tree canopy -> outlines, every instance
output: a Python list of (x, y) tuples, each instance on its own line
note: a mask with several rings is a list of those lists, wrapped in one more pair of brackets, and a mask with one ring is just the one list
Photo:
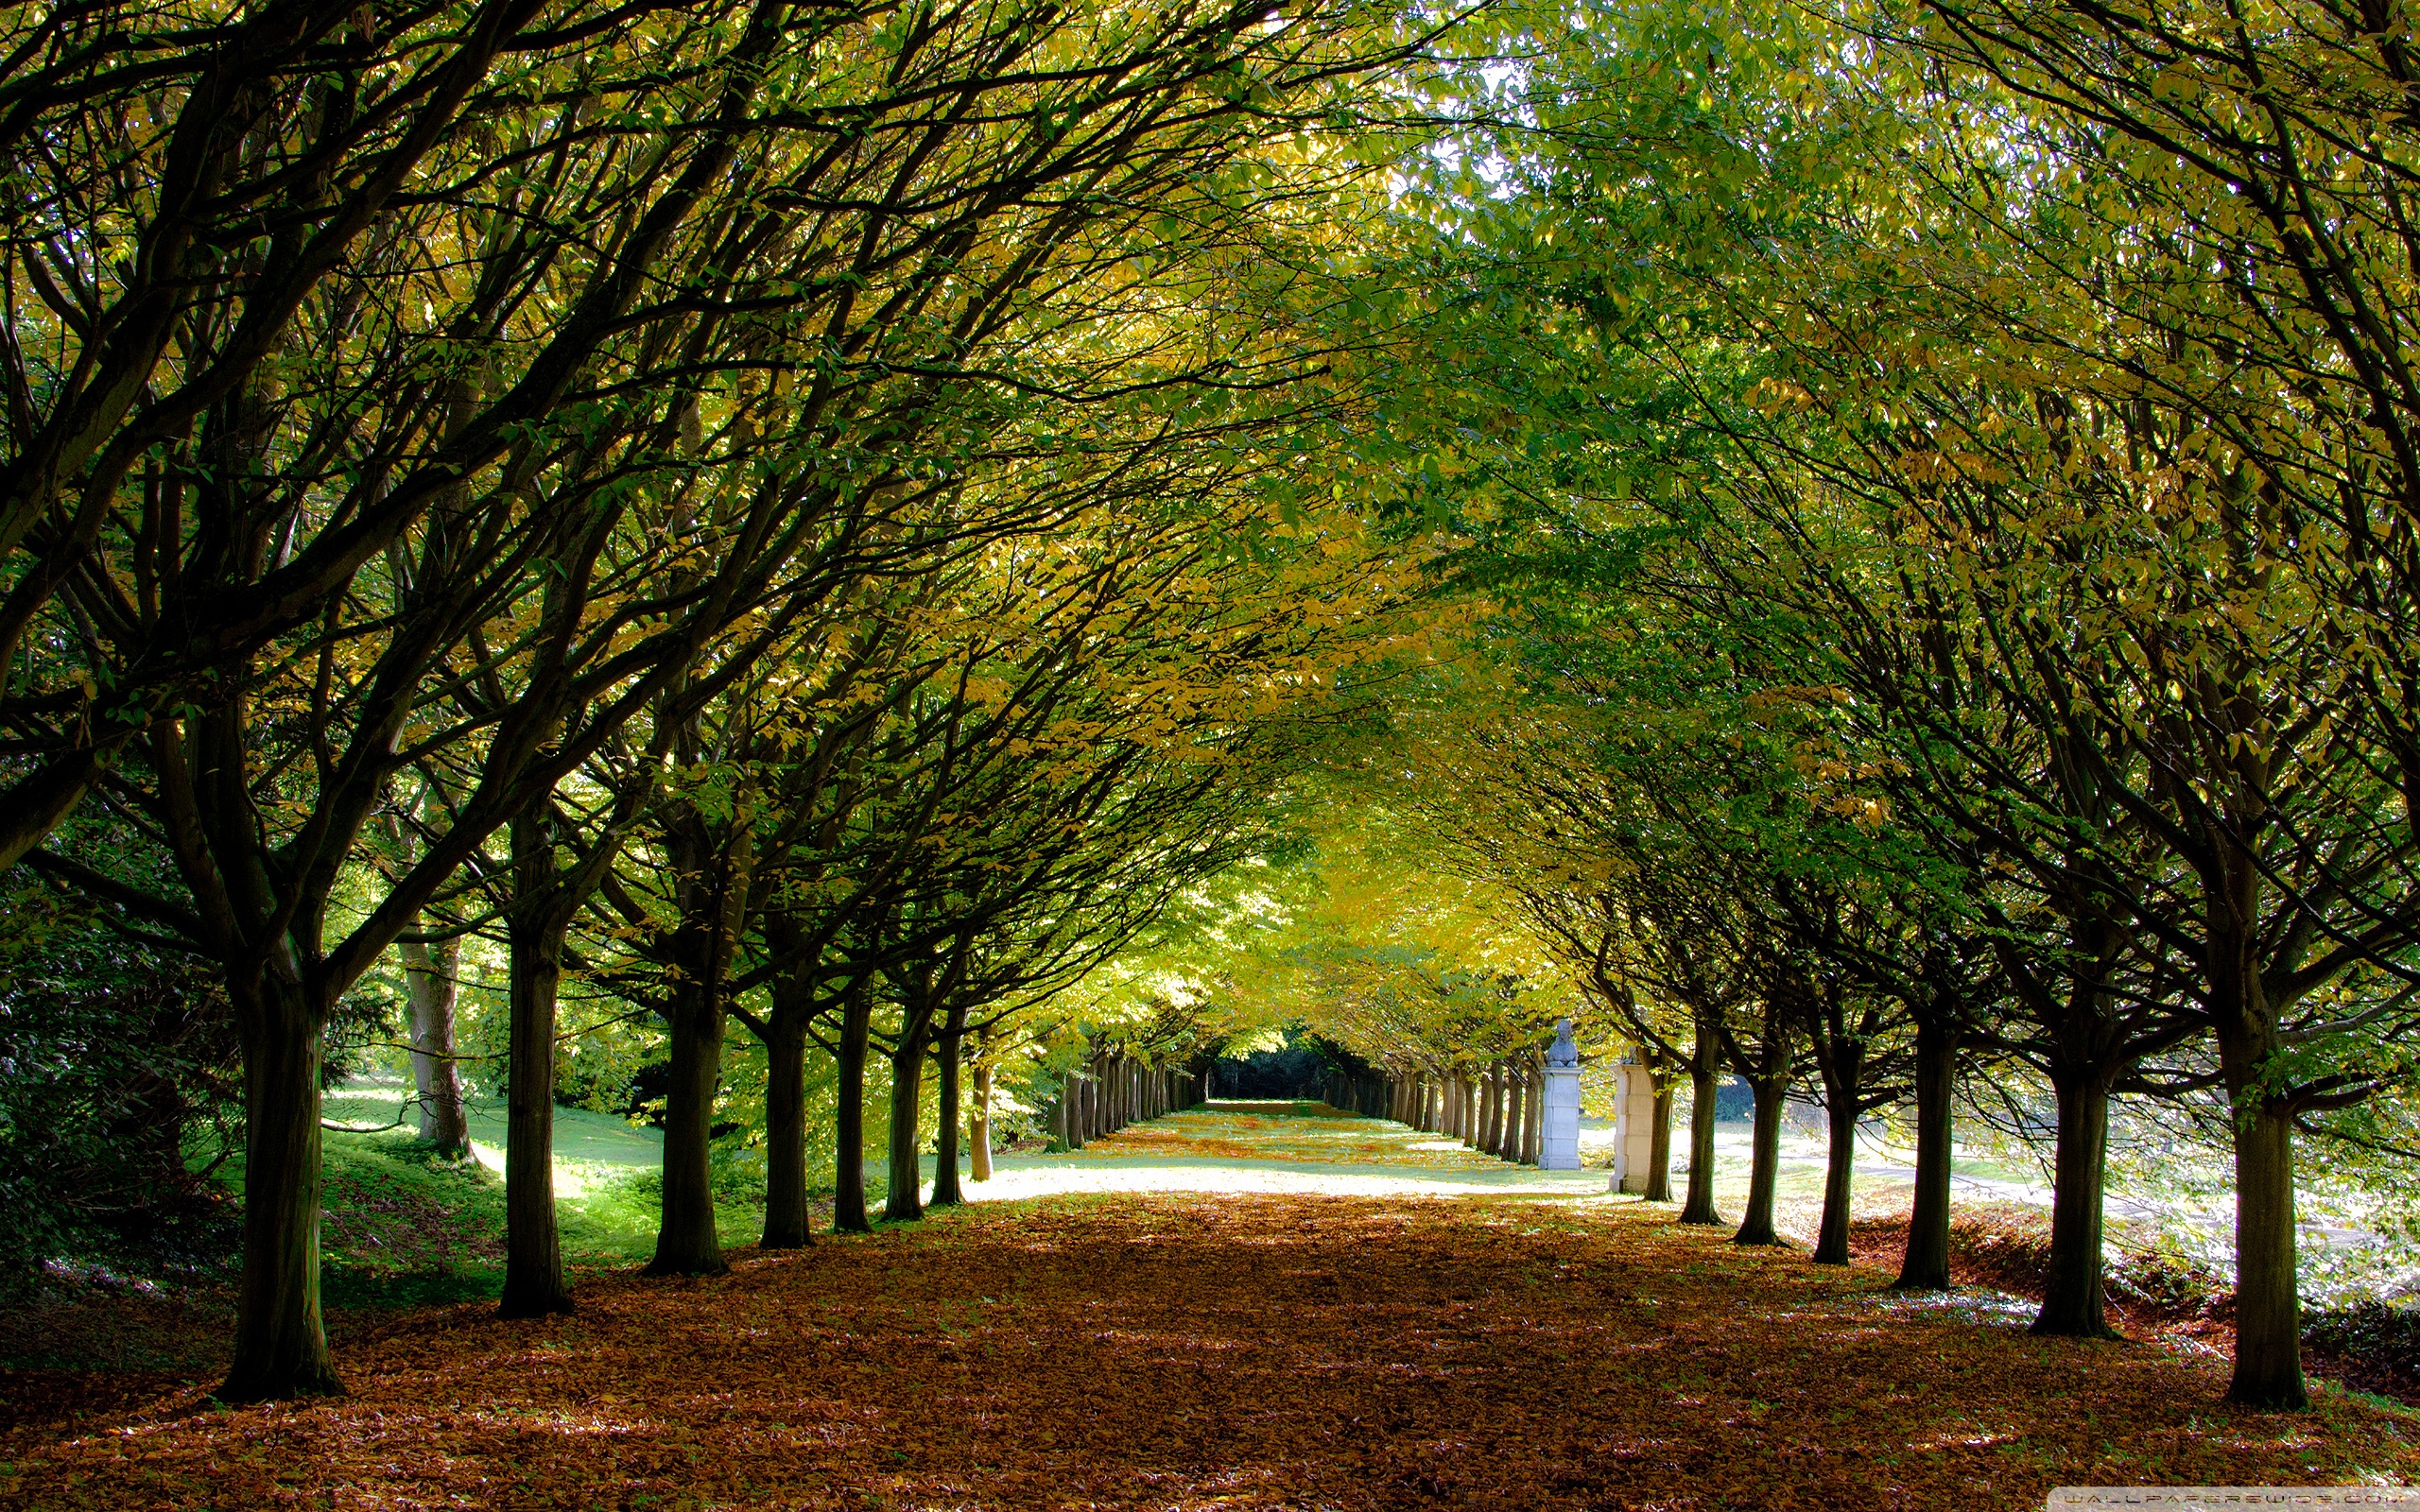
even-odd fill
[[(840, 1229), (873, 1223), (863, 1153), (883, 1149), (885, 1218), (958, 1199), (960, 1143), (987, 1172), (997, 1114), (1058, 1140), (1190, 1099), (1218, 1054), (1291, 1028), (1346, 1098), (1507, 1153), (1554, 1022), (1692, 1108), (1684, 1222), (1711, 1224), (1718, 1086), (1748, 1084), (1757, 1175), (1735, 1237), (1769, 1245), (1785, 1105), (1821, 1104), (1831, 1155), (1816, 1263), (1846, 1263), (1858, 1128), (1887, 1116), (1914, 1129), (1917, 1190), (1901, 1284), (1944, 1286), (1954, 1128), (1991, 1126), (2042, 1147), (2056, 1181), (2043, 1333), (2105, 1335), (2102, 1211), (2114, 1133), (2148, 1123), (2226, 1168), (2239, 1400), (2301, 1406), (2299, 1202), (2325, 1201), (2400, 1256), (2420, 1115), (2420, 405), (2407, 348), (2420, 295), (2406, 28), (2331, 1), (1747, 5), (1025, 4), (95, 3), (0, 22), (0, 939), (9, 1126), (88, 1130), (0, 1174), (35, 1211), (17, 1257), (242, 1172), (235, 1400), (340, 1390), (320, 1312), (322, 1096), (378, 1061), (413, 1065), (430, 1140), (463, 1147), (465, 1078), (510, 1106), (509, 1315), (568, 1310), (549, 1154), (559, 1102), (621, 1106), (665, 1128), (656, 1274), (722, 1270), (717, 1196), (752, 1152), (768, 1247), (803, 1246), (826, 1161)], [(131, 1152), (100, 1134), (150, 1108), (157, 1137)]]

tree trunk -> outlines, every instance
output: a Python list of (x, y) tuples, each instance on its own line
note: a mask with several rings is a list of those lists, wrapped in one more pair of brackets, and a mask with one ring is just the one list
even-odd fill
[(1517, 1163), (1522, 1127), (1525, 1118), (1525, 1083), (1518, 1075), (1508, 1070), (1506, 1076), (1506, 1103), (1503, 1125), (1498, 1144), (1494, 1151), (1500, 1159)]
[(644, 1273), (652, 1276), (721, 1274), (729, 1269), (718, 1244), (711, 1175), (711, 1132), (727, 1024), (717, 983), (692, 980), (678, 985), (668, 1013), (671, 1062), (664, 1129), (662, 1217), (655, 1255)]
[(1941, 1290), (1949, 1288), (1949, 1235), (1953, 1134), (1951, 1099), (1954, 1091), (1957, 1040), (1947, 1024), (1927, 1017), (1917, 1025), (1915, 1084), (1917, 1121), (1914, 1194), (1903, 1264), (1893, 1288), (1904, 1290)]
[(961, 1053), (966, 1015), (963, 1005), (952, 1006), (938, 1040), (938, 1101), (937, 1170), (930, 1206), (937, 1207), (962, 1204), (963, 1198), (958, 1169), (959, 1152), (958, 1118), (960, 1102)]
[(766, 1091), (767, 1175), (766, 1212), (759, 1248), (769, 1250), (803, 1247), (810, 1243), (807, 1195), (805, 1088), (806, 1034), (804, 1019), (776, 1005), (767, 1027), (768, 1083)]
[(516, 820), (510, 833), (518, 893), (531, 902), (508, 914), (509, 989), (508, 1133), (506, 1154), (507, 1258), (499, 1313), (511, 1319), (568, 1314), (574, 1308), (562, 1266), (554, 1186), (552, 1151), (558, 1002), (563, 950), (572, 911), (563, 898), (550, 895), (555, 877), (554, 848), (544, 838), (540, 819)]
[(1482, 1078), (1482, 1104), (1479, 1121), (1478, 1148), (1492, 1153), (1499, 1143), (1502, 1109), (1502, 1085), (1497, 1068), (1490, 1067)]
[(888, 1173), (889, 1181), (884, 1211), (885, 1221), (917, 1221), (924, 1213), (920, 1152), (921, 1077), (927, 1036), (917, 1026), (909, 1025), (906, 1040), (890, 1057), (892, 1071)]
[(1778, 1143), (1788, 1083), (1787, 1076), (1752, 1079), (1754, 1103), (1751, 1185), (1740, 1227), (1731, 1239), (1734, 1244), (1744, 1246), (1777, 1246), (1783, 1243), (1775, 1228), (1773, 1217), (1778, 1174)]
[(1824, 1200), (1817, 1245), (1810, 1260), (1815, 1264), (1847, 1265), (1850, 1262), (1849, 1234), (1858, 1105), (1854, 1095), (1836, 1093), (1826, 1102), (1827, 1151)]
[(2309, 1403), (2301, 1362), (2294, 1217), (2292, 1131), (2290, 1114), (2264, 1104), (2248, 1116), (2238, 1114), (2233, 1139), (2237, 1183), (2237, 1259), (2236, 1360), (2227, 1400), (2252, 1405), (2300, 1410)]
[(873, 1009), (869, 993), (860, 986), (853, 988), (843, 1001), (837, 1056), (838, 1088), (836, 1125), (836, 1195), (833, 1227), (837, 1232), (870, 1232), (864, 1179), (864, 1139), (865, 1076)]
[(975, 1068), (974, 1082), (975, 1093), (968, 1119), (968, 1142), (971, 1163), (970, 1179), (977, 1182), (988, 1181), (993, 1177), (992, 1138), (990, 1109), (992, 1102), (994, 1071), (989, 1062), (978, 1060)]
[(1538, 1164), (1542, 1155), (1543, 1081), (1536, 1069), (1524, 1067), (1522, 1074), (1524, 1084), (1522, 1135), (1520, 1163), (1534, 1166)]
[[(2265, 1009), (2256, 970), (2247, 964), (2217, 975), (2223, 994), (2214, 1005), (2221, 1072), (2234, 1105), (2232, 1139), (2237, 1190), (2236, 1249), (2237, 1265), (2236, 1359), (2227, 1400), (2251, 1405), (2298, 1410), (2308, 1406), (2308, 1390), (2301, 1365), (2291, 1114), (2271, 1095), (2263, 1078), (2277, 1043), (2272, 1016)], [(2213, 954), (2226, 948), (2224, 940), (2213, 940)], [(2248, 949), (2233, 954), (2248, 959)]]
[(2118, 1336), (2106, 1320), (2102, 1271), (2104, 1179), (2110, 1076), (2099, 1067), (2052, 1066), (2051, 1078), (2057, 1104), (2051, 1247), (2043, 1305), (2031, 1330), (2050, 1336), (2114, 1338)]
[(1655, 1089), (1652, 1108), (1648, 1181), (1643, 1200), (1652, 1202), (1670, 1202), (1671, 1138), (1675, 1097), (1672, 1082), (1666, 1076), (1658, 1076), (1654, 1083)]
[(410, 1057), (419, 1108), (419, 1137), (455, 1154), (468, 1151), (469, 1142), (463, 1090), (456, 1050), (456, 1013), (458, 996), (459, 939), (450, 938), (432, 944), (404, 941), (398, 948), (403, 960), (410, 1016)]
[(1690, 1070), (1693, 1095), (1689, 1174), (1684, 1208), (1678, 1221), (1685, 1225), (1719, 1225), (1723, 1221), (1716, 1208), (1714, 1194), (1717, 1100), (1720, 1079), (1713, 1065), (1710, 1046), (1701, 1042), (1698, 1055)]
[(255, 989), (252, 1004), (237, 1003), (245, 1050), (246, 1156), (242, 1260), (233, 1366), (217, 1396), (231, 1403), (343, 1393), (333, 1366), (321, 1318), (320, 1252), (321, 1170), (321, 1014), (312, 1010), (302, 986), (271, 976)]

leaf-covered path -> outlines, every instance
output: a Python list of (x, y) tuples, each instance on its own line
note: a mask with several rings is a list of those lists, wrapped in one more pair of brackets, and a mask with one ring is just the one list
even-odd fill
[(2036, 1507), (2051, 1485), (2409, 1479), (2420, 1474), (2412, 1420), (2331, 1392), (2306, 1417), (2221, 1408), (2223, 1362), (2152, 1346), (2036, 1341), (1989, 1299), (1894, 1302), (1873, 1270), (1816, 1271), (1796, 1251), (1741, 1251), (1631, 1200), (1478, 1190), (1461, 1197), (1110, 1191), (978, 1204), (913, 1227), (777, 1256), (742, 1255), (732, 1276), (708, 1281), (589, 1280), (574, 1318), (508, 1325), (475, 1306), (415, 1313), (340, 1353), (352, 1398), (298, 1406), (213, 1410), (194, 1386), (14, 1437), (0, 1502), (31, 1506), (1061, 1507)]

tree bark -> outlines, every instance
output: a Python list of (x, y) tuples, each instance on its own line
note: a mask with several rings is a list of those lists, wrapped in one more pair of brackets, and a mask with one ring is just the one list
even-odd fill
[(767, 1024), (768, 1082), (766, 1095), (767, 1161), (766, 1214), (759, 1247), (766, 1250), (798, 1248), (810, 1244), (807, 1194), (805, 1090), (806, 1034), (804, 1020), (776, 1006)]
[(410, 1017), (410, 1057), (419, 1108), (419, 1137), (450, 1153), (467, 1152), (469, 1142), (463, 1088), (456, 1053), (456, 1016), (458, 995), (459, 939), (451, 937), (435, 943), (403, 942), (398, 947), (404, 965)]
[(1809, 1260), (1817, 1264), (1847, 1265), (1850, 1262), (1849, 1233), (1858, 1108), (1855, 1097), (1836, 1094), (1826, 1102), (1827, 1145), (1824, 1194), (1817, 1245)]
[(865, 1073), (869, 1052), (873, 1008), (870, 995), (861, 984), (854, 987), (843, 1000), (837, 1056), (838, 1096), (836, 1123), (836, 1194), (833, 1226), (837, 1232), (871, 1232), (864, 1181), (864, 1144)]
[(1947, 1024), (1929, 1015), (1917, 1022), (1915, 1085), (1917, 1110), (1916, 1155), (1912, 1208), (1901, 1271), (1893, 1285), (1899, 1290), (1942, 1290), (1950, 1287), (1949, 1252), (1953, 1135), (1952, 1111), (1957, 1046), (1955, 1035)]
[(959, 1151), (958, 1117), (960, 1104), (961, 1053), (966, 1015), (963, 1005), (952, 1006), (937, 1042), (939, 1105), (936, 1177), (930, 1207), (959, 1205), (964, 1201), (958, 1170)]
[(990, 1110), (992, 1102), (994, 1071), (989, 1061), (977, 1060), (974, 1072), (974, 1098), (969, 1109), (968, 1141), (971, 1166), (969, 1178), (977, 1182), (989, 1181), (994, 1175)]
[(1509, 1068), (1506, 1074), (1506, 1103), (1503, 1126), (1498, 1143), (1494, 1152), (1501, 1159), (1515, 1163), (1519, 1160), (1521, 1131), (1526, 1116), (1525, 1081), (1514, 1072)]
[(1751, 1184), (1742, 1221), (1730, 1242), (1743, 1246), (1777, 1246), (1783, 1243), (1774, 1227), (1773, 1213), (1777, 1188), (1779, 1137), (1789, 1079), (1785, 1075), (1751, 1079), (1754, 1102)]
[(1538, 1164), (1542, 1155), (1543, 1081), (1535, 1067), (1523, 1067), (1522, 1074), (1524, 1085), (1522, 1134), (1520, 1163), (1534, 1166)]
[(574, 1307), (563, 1271), (553, 1177), (553, 1123), (560, 980), (571, 909), (566, 900), (555, 893), (555, 849), (545, 836), (543, 821), (534, 816), (515, 821), (510, 832), (517, 894), (530, 902), (508, 913), (509, 990), (508, 1134), (506, 1155), (507, 1259), (499, 1313), (510, 1319), (568, 1314)]
[(2300, 1410), (2309, 1401), (2301, 1364), (2291, 1111), (2267, 1095), (2261, 1077), (2277, 1043), (2271, 1016), (2257, 998), (2262, 987), (2249, 966), (2238, 973), (2239, 984), (2220, 979), (2234, 1000), (2218, 1002), (2217, 1034), (2222, 1075), (2235, 1106), (2233, 1143), (2237, 1193), (2236, 1248), (2237, 1266), (2236, 1358), (2227, 1400), (2256, 1406)]
[(652, 1276), (721, 1274), (729, 1269), (719, 1246), (712, 1188), (711, 1138), (715, 1100), (719, 1081), (727, 1021), (717, 984), (691, 980), (676, 987), (669, 1015), (671, 1065), (664, 1131), (662, 1219), (655, 1255), (644, 1273)]
[(721, 1274), (729, 1268), (719, 1246), (712, 1187), (711, 1141), (728, 1025), (728, 976), (743, 924), (752, 857), (749, 832), (712, 826), (695, 812), (680, 811), (666, 827), (666, 850), (674, 874), (673, 893), (679, 912), (665, 946), (677, 974), (665, 1007), (670, 1040), (670, 1068), (664, 1124), (662, 1218), (656, 1252), (645, 1273), (655, 1276)]
[(2236, 1232), (2237, 1261), (2236, 1359), (2227, 1400), (2258, 1406), (2300, 1410), (2309, 1403), (2302, 1367), (2294, 1219), (2292, 1128), (2289, 1113), (2264, 1105), (2248, 1116), (2238, 1115), (2234, 1134), (2238, 1210)]
[(1715, 1069), (1709, 1046), (1703, 1042), (1691, 1067), (1692, 1110), (1689, 1174), (1684, 1208), (1678, 1221), (1685, 1225), (1719, 1225), (1723, 1221), (1715, 1205), (1714, 1192), (1717, 1100), (1720, 1079)]
[(321, 1172), (321, 1013), (314, 1011), (302, 986), (271, 974), (237, 1004), (245, 1052), (246, 1111), (244, 1228), (233, 1364), (216, 1396), (231, 1403), (344, 1393), (334, 1368), (321, 1319), (320, 1251)]
[(2057, 1106), (2051, 1248), (2043, 1304), (2031, 1332), (2050, 1336), (2114, 1338), (2119, 1336), (2107, 1321), (2102, 1271), (2105, 1163), (2110, 1074), (2099, 1066), (2052, 1065), (2051, 1076)]
[(1668, 1074), (1660, 1074), (1655, 1077), (1648, 1179), (1643, 1200), (1661, 1203), (1671, 1201), (1671, 1140), (1675, 1096), (1672, 1083)]
[(925, 1054), (927, 1035), (921, 1026), (909, 1024), (903, 1043), (890, 1057), (892, 1074), (887, 1192), (883, 1213), (886, 1222), (919, 1221), (924, 1213), (919, 1140), (923, 1060)]

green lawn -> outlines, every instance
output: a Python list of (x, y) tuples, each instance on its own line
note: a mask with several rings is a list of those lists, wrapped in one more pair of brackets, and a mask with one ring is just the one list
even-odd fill
[[(555, 1152), (558, 1162), (578, 1162), (612, 1167), (656, 1166), (661, 1159), (662, 1132), (612, 1114), (558, 1106), (555, 1112)], [(399, 1124), (407, 1131), (416, 1126), (417, 1110), (408, 1106), (412, 1087), (407, 1079), (390, 1074), (355, 1079), (326, 1096), (323, 1116), (328, 1123), (370, 1130)], [(499, 1164), (506, 1143), (506, 1106), (503, 1098), (469, 1098), (466, 1107), (472, 1138), (491, 1163)]]

